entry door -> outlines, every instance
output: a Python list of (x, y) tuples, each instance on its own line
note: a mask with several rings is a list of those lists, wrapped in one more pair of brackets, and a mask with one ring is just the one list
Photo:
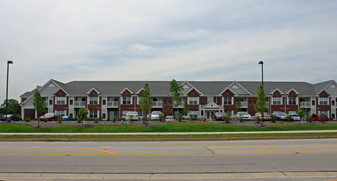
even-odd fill
[(109, 111), (109, 120), (113, 120), (114, 116), (118, 116), (117, 113), (117, 111)]

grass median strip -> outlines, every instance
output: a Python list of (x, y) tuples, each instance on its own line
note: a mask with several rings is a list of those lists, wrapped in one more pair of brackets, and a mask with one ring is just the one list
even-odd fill
[(0, 140), (12, 140), (19, 139), (32, 141), (42, 139), (51, 140), (55, 139), (55, 141), (61, 140), (62, 141), (70, 141), (91, 140), (126, 140), (124, 141), (133, 140), (157, 141), (166, 140), (201, 140), (205, 139), (210, 140), (221, 140), (244, 139), (266, 139), (289, 138), (318, 138), (333, 137), (337, 138), (337, 132), (327, 133), (276, 133), (254, 134), (218, 134), (210, 135), (206, 134), (194, 135), (0, 135)]

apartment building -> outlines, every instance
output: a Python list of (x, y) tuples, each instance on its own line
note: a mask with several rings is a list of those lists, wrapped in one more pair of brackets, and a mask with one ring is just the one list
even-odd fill
[[(184, 102), (187, 101), (190, 117), (196, 117), (201, 115), (211, 119), (215, 112), (229, 112), (234, 115), (238, 97), (241, 101), (241, 109), (251, 114), (255, 114), (254, 105), (257, 99), (257, 88), (261, 82), (247, 81), (178, 81), (184, 88), (181, 95), (181, 104), (176, 107), (169, 89), (169, 85), (170, 81), (75, 81), (64, 83), (51, 79), (42, 86), (37, 86), (34, 90), (27, 92), (20, 96), (21, 100), (22, 117), (27, 118), (36, 119), (39, 115), (34, 111), (32, 102), (35, 90), (39, 90), (48, 108), (47, 112), (53, 112), (63, 115), (67, 115), (77, 118), (80, 108), (88, 108), (89, 112), (89, 118), (98, 118), (104, 120), (112, 120), (115, 116), (119, 118), (124, 115), (129, 111), (136, 111), (142, 114), (140, 106), (140, 102), (144, 85), (148, 83), (151, 90), (151, 96), (154, 103), (151, 111), (161, 111), (166, 115), (174, 115), (182, 112), (184, 106)], [(267, 99), (266, 103), (269, 108), (268, 112), (280, 111), (290, 114), (294, 113), (302, 106), (307, 109), (309, 115), (321, 113), (326, 115), (330, 118), (336, 120), (337, 83), (333, 80), (329, 80), (315, 84), (311, 84), (306, 82), (264, 82), (264, 88)]]

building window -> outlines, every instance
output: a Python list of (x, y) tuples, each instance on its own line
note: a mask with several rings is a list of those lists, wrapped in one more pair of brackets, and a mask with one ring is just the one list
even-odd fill
[(104, 112), (102, 115), (103, 120), (104, 119), (106, 118), (106, 114)]
[(224, 105), (231, 105), (232, 103), (232, 97), (224, 97)]
[(335, 105), (335, 101), (333, 99), (331, 104), (334, 106)]
[(198, 97), (188, 97), (188, 104), (191, 105), (198, 105)]
[(318, 111), (320, 115), (321, 114), (322, 114), (329, 117), (329, 111)]
[(142, 97), (138, 97), (137, 100), (137, 104), (140, 104), (141, 102)]
[(66, 111), (64, 110), (56, 110), (55, 113), (61, 116), (65, 116), (66, 115)]
[(164, 104), (166, 107), (167, 103), (167, 100), (164, 100)]
[(94, 111), (90, 111), (90, 112), (89, 116), (90, 114), (89, 118), (93, 119), (94, 118), (98, 118), (98, 111), (96, 110)]
[(315, 100), (312, 100), (312, 105), (315, 105)]
[(131, 97), (122, 97), (122, 104), (131, 104)]
[(288, 97), (288, 105), (297, 105), (297, 98), (295, 97)]
[(273, 97), (272, 100), (273, 105), (281, 105), (282, 104), (281, 99), (281, 97)]
[(58, 97), (54, 98), (56, 99), (56, 105), (65, 105), (66, 103), (66, 97)]
[(103, 105), (106, 105), (106, 100), (103, 100)]
[(70, 100), (70, 105), (73, 105), (73, 100)]
[(51, 100), (49, 100), (49, 105), (52, 105), (53, 103), (53, 101)]
[(97, 105), (98, 103), (98, 97), (89, 97), (89, 104), (92, 105)]
[(323, 97), (325, 98), (319, 97), (321, 98), (318, 98), (319, 105), (328, 105), (328, 98)]

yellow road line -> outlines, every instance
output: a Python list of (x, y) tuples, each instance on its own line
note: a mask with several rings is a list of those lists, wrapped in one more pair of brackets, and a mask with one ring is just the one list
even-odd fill
[(108, 153), (114, 155), (119, 155), (119, 153), (115, 152), (113, 152), (106, 150), (101, 149), (92, 147), (89, 147), (89, 149), (95, 150)]

